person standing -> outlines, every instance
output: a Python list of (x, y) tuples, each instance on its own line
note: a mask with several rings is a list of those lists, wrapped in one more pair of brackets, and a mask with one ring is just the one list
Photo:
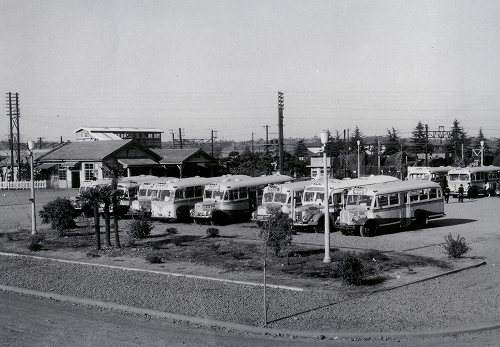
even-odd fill
[(472, 200), (470, 199), (474, 197), (471, 195), (473, 195), (472, 186), (471, 187), (470, 183), (468, 183), (467, 192), (468, 200)]
[(458, 189), (458, 200), (459, 202), (463, 202), (464, 194), (464, 189), (463, 184), (460, 184), (460, 185)]
[(444, 189), (444, 198), (446, 203), (449, 203), (450, 189), (448, 185), (446, 185)]

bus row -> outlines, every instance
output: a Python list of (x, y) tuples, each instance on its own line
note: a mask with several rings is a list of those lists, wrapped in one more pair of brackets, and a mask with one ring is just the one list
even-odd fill
[(408, 167), (408, 180), (422, 180), (433, 181), (441, 184), (442, 188), (449, 187), (451, 196), (458, 196), (460, 185), (466, 189), (470, 184), (472, 196), (477, 196), (481, 195), (486, 196), (500, 195), (500, 167), (496, 166), (459, 167), (442, 167)]

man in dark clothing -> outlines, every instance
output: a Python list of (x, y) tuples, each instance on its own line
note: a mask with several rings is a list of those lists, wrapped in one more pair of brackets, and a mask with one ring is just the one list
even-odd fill
[(450, 190), (449, 186), (445, 186), (444, 191), (444, 198), (446, 203), (449, 203)]
[(464, 194), (464, 188), (462, 184), (460, 184), (460, 187), (458, 189), (458, 200), (459, 202), (463, 202)]
[(468, 200), (472, 200), (470, 199), (474, 197), (471, 195), (473, 195), (472, 186), (471, 187), (470, 183), (468, 183), (467, 192)]

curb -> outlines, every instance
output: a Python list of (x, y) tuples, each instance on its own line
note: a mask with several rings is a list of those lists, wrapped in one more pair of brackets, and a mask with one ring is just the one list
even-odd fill
[(496, 322), (488, 325), (484, 324), (474, 328), (466, 329), (449, 329), (426, 332), (388, 332), (358, 333), (324, 332), (326, 331), (301, 331), (260, 327), (195, 317), (164, 312), (150, 309), (146, 309), (90, 299), (81, 298), (9, 286), (0, 285), (0, 290), (6, 292), (12, 292), (23, 295), (39, 297), (69, 303), (97, 307), (111, 310), (120, 311), (132, 314), (145, 315), (162, 319), (167, 319), (175, 321), (183, 321), (208, 327), (215, 327), (249, 333), (264, 335), (272, 335), (282, 337), (296, 337), (312, 339), (327, 339), (334, 340), (361, 339), (365, 340), (370, 339), (404, 338), (408, 339), (417, 338), (427, 338), (445, 336), (454, 336), (462, 334), (467, 334), (500, 329), (500, 322)]

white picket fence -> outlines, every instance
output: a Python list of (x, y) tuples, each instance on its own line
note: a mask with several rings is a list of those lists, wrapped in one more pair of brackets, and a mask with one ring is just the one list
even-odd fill
[[(31, 182), (29, 181), (0, 181), (0, 190), (14, 190), (31, 189)], [(47, 182), (46, 180), (42, 180), (40, 181), (34, 181), (34, 188), (37, 189), (47, 189)]]

